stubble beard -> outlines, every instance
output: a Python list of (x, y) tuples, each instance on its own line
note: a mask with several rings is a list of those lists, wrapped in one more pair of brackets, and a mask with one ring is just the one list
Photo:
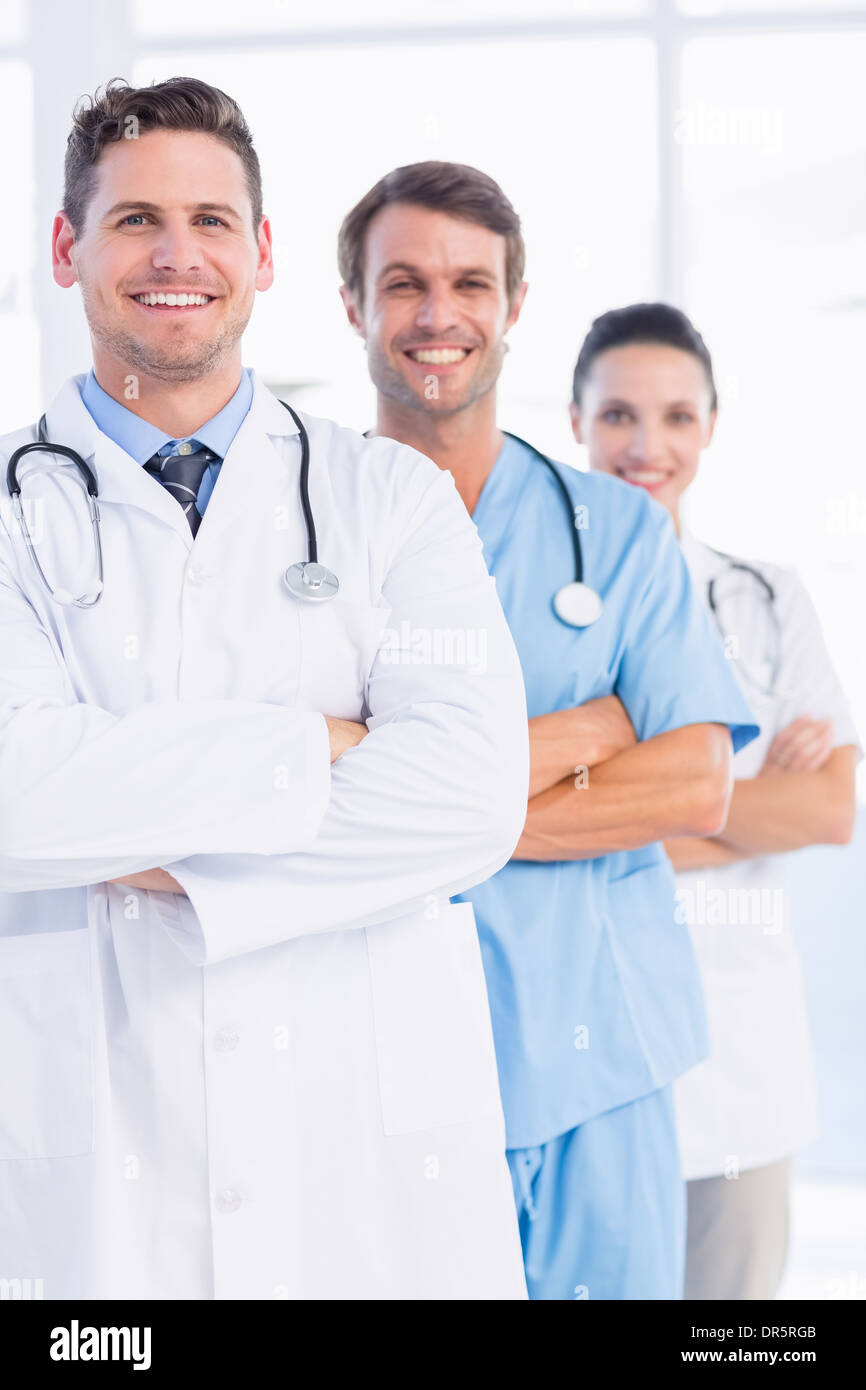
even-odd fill
[(222, 324), (216, 336), (208, 341), (185, 342), (179, 337), (177, 343), (158, 347), (136, 336), (124, 327), (119, 327), (100, 313), (86, 287), (82, 282), (82, 300), (91, 333), (94, 339), (105, 352), (129, 367), (130, 372), (163, 382), (177, 384), (198, 380), (216, 370), (226, 361), (241, 338), (250, 317), (251, 309), (238, 311)]
[[(504, 341), (486, 354), (486, 359), (468, 384), (462, 398), (445, 401), (438, 397), (428, 397), (414, 389), (400, 372), (390, 362), (382, 348), (376, 343), (368, 342), (367, 349), (369, 375), (378, 393), (395, 404), (407, 409), (443, 417), (457, 414), (469, 408), (495, 388), (503, 365), (506, 348)], [(430, 377), (435, 378), (436, 374), (431, 372)]]

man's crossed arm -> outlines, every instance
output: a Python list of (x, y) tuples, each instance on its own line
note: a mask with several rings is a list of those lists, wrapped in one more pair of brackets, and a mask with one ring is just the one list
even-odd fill
[(513, 858), (540, 861), (588, 859), (676, 836), (711, 836), (724, 826), (732, 789), (732, 744), (727, 725), (712, 723), (694, 724), (638, 742), (622, 703), (616, 696), (606, 696), (578, 707), (530, 719), (530, 798), (524, 831)]
[[(342, 753), (359, 744), (368, 731), (366, 725), (342, 719), (331, 718), (326, 716), (325, 721), (328, 727), (330, 747), (330, 761), (332, 765)], [(107, 880), (143, 890), (178, 893), (186, 897), (185, 891), (180, 883), (163, 868), (153, 868), (118, 878)]]

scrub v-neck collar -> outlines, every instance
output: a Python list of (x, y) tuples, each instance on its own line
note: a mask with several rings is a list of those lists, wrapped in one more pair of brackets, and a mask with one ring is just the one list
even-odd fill
[(471, 518), (481, 536), (488, 568), (492, 571), (514, 522), (526, 482), (534, 463), (532, 454), (506, 434), (500, 451), (483, 486)]

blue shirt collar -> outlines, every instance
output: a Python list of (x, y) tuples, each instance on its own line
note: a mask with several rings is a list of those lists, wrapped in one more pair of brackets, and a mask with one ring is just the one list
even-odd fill
[(222, 409), (192, 435), (175, 439), (129, 410), (106, 393), (97, 381), (92, 368), (81, 388), (82, 401), (100, 430), (136, 461), (142, 465), (168, 443), (181, 443), (184, 438), (198, 441), (223, 459), (252, 403), (253, 385), (250, 369), (243, 369), (239, 388)]

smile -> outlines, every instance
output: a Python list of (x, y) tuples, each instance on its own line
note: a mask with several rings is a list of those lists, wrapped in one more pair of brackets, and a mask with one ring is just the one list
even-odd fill
[(164, 307), (168, 308), (203, 307), (212, 302), (213, 297), (197, 292), (166, 293), (162, 292), (152, 292), (143, 294), (131, 296), (135, 301), (148, 307)]
[(429, 365), (453, 365), (463, 361), (468, 356), (471, 349), (461, 348), (434, 348), (432, 349), (415, 349), (406, 351), (409, 357), (420, 364)]
[(650, 468), (629, 468), (621, 470), (621, 476), (630, 483), (650, 487), (657, 485), (668, 480), (671, 475), (666, 471)]

